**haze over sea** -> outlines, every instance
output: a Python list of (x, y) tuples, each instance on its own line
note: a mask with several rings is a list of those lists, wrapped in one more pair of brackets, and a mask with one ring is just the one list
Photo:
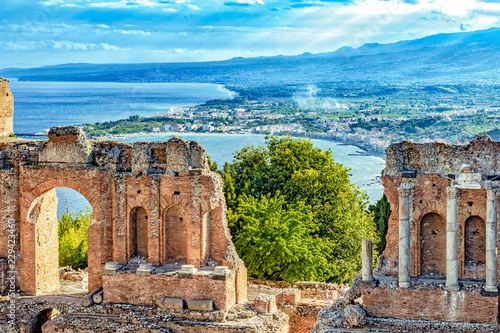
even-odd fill
[[(174, 107), (194, 105), (212, 99), (230, 97), (228, 93), (220, 90), (218, 85), (189, 83), (131, 83), (91, 82), (24, 82), (11, 80), (11, 88), (15, 102), (14, 125), (15, 133), (32, 133), (42, 131), (54, 126), (85, 124), (127, 118), (132, 115), (151, 116), (168, 111)], [(384, 167), (384, 162), (376, 157), (364, 155), (364, 151), (357, 147), (329, 141), (312, 140), (314, 146), (323, 149), (331, 149), (334, 155), (335, 161), (351, 168), (352, 181), (361, 188), (366, 190), (373, 204), (382, 196), (383, 188), (376, 178)], [(182, 136), (188, 140), (195, 140), (204, 146), (209, 156), (221, 166), (227, 161), (231, 161), (233, 153), (248, 145), (262, 145), (266, 142), (264, 136), (255, 136), (204, 134), (190, 133)], [(58, 215), (62, 214), (66, 208), (66, 195), (70, 211), (77, 212), (85, 208), (88, 203), (76, 191), (59, 188), (57, 190), (59, 200)], [(165, 133), (164, 135), (146, 136), (132, 136), (122, 140), (127, 142), (144, 141), (167, 141), (173, 134)]]

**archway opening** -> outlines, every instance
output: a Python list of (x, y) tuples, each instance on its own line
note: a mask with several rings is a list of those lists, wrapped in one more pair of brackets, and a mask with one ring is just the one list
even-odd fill
[(187, 263), (187, 225), (181, 208), (177, 206), (174, 206), (167, 209), (165, 213), (164, 250), (164, 263), (177, 263), (178, 266)]
[(421, 239), (420, 249), (421, 253), (421, 275), (433, 277), (444, 277), (446, 270), (446, 224), (444, 218), (440, 215), (436, 213), (430, 213), (423, 216), (420, 223)]
[(42, 328), (45, 323), (52, 320), (53, 319), (61, 313), (57, 310), (52, 308), (47, 309), (43, 310), (34, 317), (31, 322), (31, 326), (30, 333), (42, 333)]
[(88, 261), (88, 230), (92, 220), (92, 212), (90, 204), (81, 194), (69, 188), (56, 188), (45, 192), (35, 199), (31, 205), (28, 216), (28, 221), (34, 225), (35, 279), (35, 294), (82, 294), (88, 292), (88, 275), (87, 271)]
[(480, 278), (485, 274), (484, 269), (486, 258), (486, 226), (484, 220), (477, 216), (471, 216), (465, 221), (464, 243), (464, 252), (465, 269), (471, 278)]
[(129, 218), (129, 258), (132, 258), (138, 256), (142, 258), (147, 258), (148, 254), (148, 217), (147, 212), (144, 208), (140, 207), (136, 207), (131, 210)]

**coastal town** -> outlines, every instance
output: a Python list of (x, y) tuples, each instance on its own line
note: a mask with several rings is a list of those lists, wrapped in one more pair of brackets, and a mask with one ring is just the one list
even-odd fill
[[(500, 105), (496, 98), (490, 98), (489, 91), (485, 90), (481, 96), (476, 95), (474, 101), (464, 98), (454, 101), (450, 89), (441, 91), (425, 101), (419, 101), (417, 97), (409, 99), (410, 91), (382, 99), (371, 96), (360, 98), (353, 92), (342, 98), (334, 99), (330, 96), (318, 92), (303, 96), (294, 92), (289, 98), (263, 97), (256, 97), (250, 92), (236, 88), (239, 95), (227, 100), (214, 100), (195, 106), (173, 108), (154, 117), (131, 116), (127, 119), (93, 124), (87, 124), (82, 126), (89, 136), (96, 137), (112, 135), (118, 137), (133, 133), (170, 133), (174, 135), (185, 133), (218, 133), (248, 135), (287, 135), (317, 139), (337, 141), (357, 146), (375, 155), (383, 155), (390, 143), (406, 140), (422, 143), (435, 141), (453, 143), (466, 143), (479, 134), (488, 134), (496, 137), (496, 126), (500, 111)], [(469, 87), (468, 91), (471, 96), (476, 87)]]

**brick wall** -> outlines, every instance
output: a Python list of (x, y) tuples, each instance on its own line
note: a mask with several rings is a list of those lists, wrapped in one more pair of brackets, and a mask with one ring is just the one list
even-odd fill
[(35, 253), (37, 265), (36, 268), (36, 282), (37, 294), (50, 293), (59, 289), (59, 253), (58, 230), (57, 207), (57, 198), (55, 190), (50, 190), (41, 196), (35, 206), (30, 213), (29, 222), (35, 224)]
[(226, 281), (212, 279), (210, 274), (201, 274), (195, 273), (193, 278), (179, 278), (176, 273), (157, 274), (153, 274), (149, 277), (138, 277), (133, 273), (119, 273), (115, 276), (104, 276), (104, 297), (105, 303), (122, 303), (138, 305), (156, 305), (156, 301), (164, 297), (190, 299), (213, 300), (215, 308), (219, 310), (226, 310), (235, 304), (235, 275), (234, 271)]
[(403, 288), (396, 288), (393, 286), (380, 286), (374, 289), (361, 287), (363, 306), (369, 316), (385, 318), (446, 321), (496, 324), (498, 313), (498, 297), (492, 297), (482, 296), (479, 288), (475, 290), (446, 291), (439, 287), (424, 287), (415, 289)]
[[(232, 245), (226, 218), (226, 210), (222, 179), (219, 175), (209, 170), (204, 149), (197, 143), (174, 138), (166, 142), (136, 143), (132, 144), (116, 142), (87, 140), (82, 130), (76, 126), (50, 128), (49, 141), (17, 141), (11, 138), (0, 140), (0, 180), (2, 184), (0, 206), (1, 227), (0, 232), (0, 256), (8, 256), (6, 225), (10, 217), (15, 218), (17, 226), (17, 267), (20, 289), (31, 295), (55, 289), (55, 279), (49, 279), (58, 261), (55, 244), (49, 236), (57, 238), (56, 202), (44, 201), (55, 187), (66, 187), (76, 190), (88, 200), (93, 209), (91, 225), (88, 232), (89, 266), (89, 290), (103, 286), (102, 273), (105, 262), (114, 261), (124, 265), (134, 254), (147, 255), (147, 261), (155, 265), (173, 262), (192, 264), (196, 267), (225, 265), (238, 274), (238, 278), (225, 288), (229, 294), (215, 297), (224, 297), (227, 304), (246, 299), (246, 268)], [(195, 289), (199, 286), (204, 292), (213, 287), (212, 292), (221, 293), (221, 289), (213, 282), (189, 287)], [(45, 204), (33, 219), (45, 221), (42, 223), (31, 223), (28, 218), (36, 205), (41, 202)], [(176, 292), (186, 295), (197, 292), (179, 287)], [(123, 293), (123, 302), (128, 301), (130, 294)]]
[(8, 81), (5, 81), (0, 78), (0, 137), (4, 136), (8, 136), (13, 133), (13, 123), (14, 103), (13, 96), (10, 90), (9, 83)]

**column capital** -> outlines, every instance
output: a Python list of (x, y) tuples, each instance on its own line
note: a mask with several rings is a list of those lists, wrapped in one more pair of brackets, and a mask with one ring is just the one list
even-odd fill
[(447, 197), (449, 198), (456, 199), (457, 197), (458, 192), (458, 188), (456, 187), (447, 187), (446, 192), (447, 190)]
[(411, 187), (407, 186), (401, 186), (403, 187), (399, 187), (398, 190), (400, 198), (408, 198), (410, 195), (411, 191)]
[(487, 200), (494, 201), (497, 199), (497, 190), (493, 190), (489, 189), (490, 190), (486, 190), (487, 196)]

